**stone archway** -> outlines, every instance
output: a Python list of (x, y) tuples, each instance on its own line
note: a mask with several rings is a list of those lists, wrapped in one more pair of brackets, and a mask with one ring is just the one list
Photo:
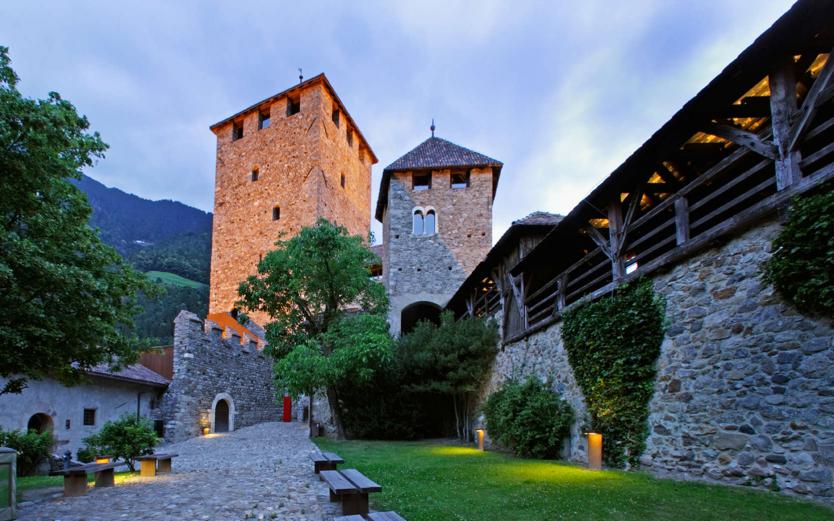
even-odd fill
[(439, 325), (440, 321), (441, 307), (432, 302), (424, 301), (421, 301), (410, 304), (401, 310), (401, 333), (404, 334), (408, 333), (414, 329), (418, 322), (425, 320)]
[(34, 431), (38, 433), (52, 432), (54, 428), (52, 417), (50, 415), (40, 412), (42, 413), (37, 413), (30, 417), (27, 424), (27, 431)]
[(235, 417), (236, 411), (233, 399), (228, 393), (220, 393), (215, 396), (212, 405), (210, 415), (211, 432), (216, 433), (230, 432), (234, 430), (235, 426)]

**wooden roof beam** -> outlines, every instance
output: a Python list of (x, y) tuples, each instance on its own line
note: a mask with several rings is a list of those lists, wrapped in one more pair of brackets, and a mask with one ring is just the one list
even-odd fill
[(743, 146), (758, 154), (773, 160), (777, 160), (778, 152), (773, 144), (763, 141), (757, 134), (734, 127), (730, 125), (713, 123), (705, 127), (704, 132), (726, 139), (740, 146)]

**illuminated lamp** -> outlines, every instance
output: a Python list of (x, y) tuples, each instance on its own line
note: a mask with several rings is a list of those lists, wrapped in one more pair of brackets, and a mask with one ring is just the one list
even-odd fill
[(107, 455), (98, 455), (100, 456), (96, 456), (95, 461), (96, 464), (107, 464), (111, 462), (112, 457)]
[(602, 434), (593, 432), (587, 433), (588, 441), (588, 468), (594, 470), (602, 470), (602, 445), (603, 439)]
[(477, 428), (476, 431), (478, 450), (482, 451), (486, 450), (484, 449), (485, 429), (483, 428)]
[(210, 427), (206, 426), (205, 425), (202, 429), (202, 432), (203, 436), (208, 436), (206, 435), (210, 434)]

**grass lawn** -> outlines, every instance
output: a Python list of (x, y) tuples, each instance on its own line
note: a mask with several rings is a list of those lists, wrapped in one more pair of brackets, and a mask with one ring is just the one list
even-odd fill
[(336, 452), (347, 461), (342, 468), (357, 468), (383, 487), (383, 493), (371, 495), (374, 510), (396, 510), (409, 521), (492, 520), (544, 521), (565, 520), (713, 521), (718, 520), (749, 521), (800, 521), (834, 520), (834, 510), (762, 491), (653, 478), (645, 473), (612, 471), (593, 472), (580, 467), (557, 462), (521, 459), (494, 452), (480, 452), (471, 448), (425, 442), (375, 442), (317, 439), (316, 443), (324, 450)]
[(145, 273), (149, 279), (171, 285), (176, 286), (185, 286), (199, 289), (206, 286), (205, 284), (182, 277), (173, 273), (157, 271), (149, 271)]

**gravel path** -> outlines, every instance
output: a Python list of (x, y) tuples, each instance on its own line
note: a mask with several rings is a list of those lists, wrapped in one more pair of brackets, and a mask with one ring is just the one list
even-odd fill
[(228, 434), (197, 438), (159, 448), (160, 452), (175, 452), (180, 455), (173, 460), (174, 474), (154, 478), (133, 478), (112, 488), (89, 489), (86, 496), (75, 498), (58, 498), (21, 505), (18, 520), (92, 521), (131, 520), (238, 520), (246, 519), (305, 520), (323, 521), (332, 519), (340, 510), (338, 504), (328, 502), (328, 489), (313, 472), (309, 455), (317, 449), (308, 439), (306, 425), (299, 423), (267, 423), (241, 429)]

